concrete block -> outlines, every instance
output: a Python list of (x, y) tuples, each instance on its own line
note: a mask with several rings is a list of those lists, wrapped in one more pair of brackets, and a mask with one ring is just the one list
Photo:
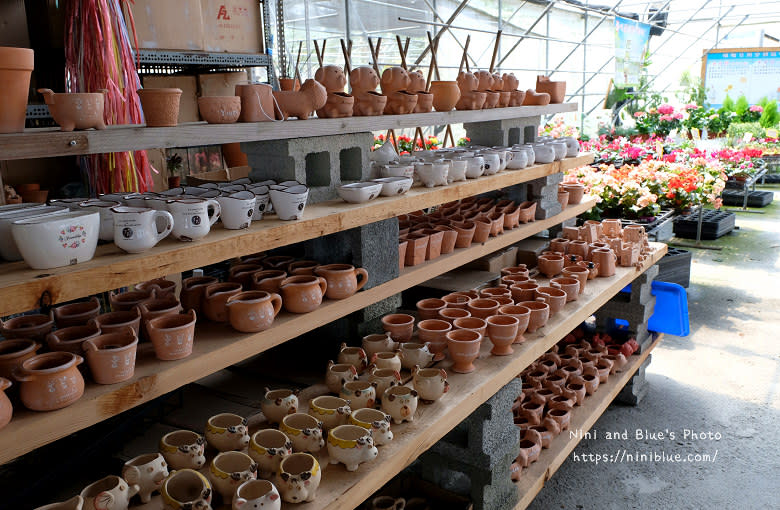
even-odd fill
[(546, 219), (550, 217), (554, 216), (562, 212), (562, 208), (560, 204), (556, 199), (551, 201), (543, 200), (538, 200), (537, 205), (535, 219)]
[(346, 134), (241, 143), (241, 148), (246, 153), (252, 170), (249, 176), (256, 181), (274, 179), (279, 181), (294, 180), (307, 184), (311, 189), (309, 199), (311, 204), (336, 198), (336, 187), (345, 182), (352, 182), (371, 178), (368, 155), (374, 136), (370, 133), (348, 133)]
[(643, 325), (646, 327), (647, 322), (654, 312), (655, 298), (653, 295), (649, 302), (643, 305), (611, 301), (602, 306), (596, 313), (597, 322), (601, 327), (606, 323), (608, 319), (622, 319), (629, 323), (629, 330), (636, 331)]
[(464, 123), (463, 126), (466, 131), (466, 135), (474, 145), (495, 146), (495, 145), (508, 146), (521, 143), (529, 143), (534, 141), (541, 121), (541, 116), (529, 117), (470, 123)]
[(554, 194), (557, 201), (557, 186), (563, 179), (563, 174), (559, 172), (536, 179), (532, 180), (527, 183), (528, 191), (529, 196), (537, 198), (544, 197)]
[(638, 405), (647, 394), (649, 390), (649, 384), (646, 378), (646, 369), (649, 365), (651, 361), (652, 355), (648, 355), (646, 359), (642, 364), (635, 374), (621, 391), (616, 398), (616, 402), (634, 406)]

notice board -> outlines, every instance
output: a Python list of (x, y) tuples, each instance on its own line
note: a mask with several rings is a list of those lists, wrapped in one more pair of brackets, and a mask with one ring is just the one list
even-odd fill
[(702, 80), (707, 92), (707, 99), (714, 108), (719, 108), (728, 94), (733, 101), (744, 94), (750, 104), (754, 104), (764, 97), (780, 101), (780, 47), (766, 47), (762, 48), (739, 48), (711, 50), (703, 55), (701, 72)]

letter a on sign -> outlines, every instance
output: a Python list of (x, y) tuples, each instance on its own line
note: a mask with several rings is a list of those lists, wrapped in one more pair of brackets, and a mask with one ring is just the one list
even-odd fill
[(229, 20), (231, 19), (228, 13), (225, 5), (221, 5), (219, 9), (217, 18), (218, 20), (220, 19)]

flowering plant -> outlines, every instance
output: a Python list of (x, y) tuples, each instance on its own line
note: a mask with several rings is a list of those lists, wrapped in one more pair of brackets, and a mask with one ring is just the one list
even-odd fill
[[(397, 149), (400, 155), (411, 153), (414, 150), (436, 150), (440, 148), (438, 138), (434, 136), (428, 136), (425, 140), (417, 139), (414, 148), (413, 145), (413, 139), (406, 135), (400, 135), (396, 137), (398, 145)], [(381, 134), (374, 137), (373, 151), (384, 144), (386, 139), (385, 135)]]
[(563, 116), (557, 115), (543, 126), (539, 125), (538, 134), (540, 136), (550, 136), (554, 138), (567, 137), (573, 137), (579, 140), (580, 136), (579, 130), (573, 126), (566, 125)]

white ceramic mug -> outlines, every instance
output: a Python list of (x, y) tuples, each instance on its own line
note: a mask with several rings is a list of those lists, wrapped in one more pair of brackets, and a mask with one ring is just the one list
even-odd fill
[[(166, 211), (159, 211), (149, 208), (139, 208), (124, 206), (119, 206), (111, 209), (114, 214), (114, 242), (120, 248), (129, 253), (141, 253), (153, 247), (170, 233), (174, 223), (172, 215)], [(165, 228), (159, 229), (157, 225), (159, 217)]]
[(209, 232), (212, 225), (220, 218), (221, 212), (221, 207), (219, 202), (213, 199), (189, 198), (183, 199), (169, 200), (167, 204), (168, 210), (171, 214), (174, 222), (172, 232), (173, 236), (182, 241), (191, 241), (200, 239), (206, 236)]
[(224, 196), (220, 196), (216, 199), (219, 203), (222, 209), (221, 216), (223, 225), (227, 229), (244, 229), (249, 227), (255, 213), (256, 198), (254, 193), (248, 190), (240, 191)]
[(466, 178), (470, 179), (474, 179), (479, 177), (484, 174), (484, 164), (485, 162), (483, 156), (474, 156), (472, 157), (464, 158), (467, 162)]
[(484, 159), (484, 175), (492, 175), (500, 171), (501, 167), (501, 159), (498, 153), (494, 152), (485, 151), (480, 154)]
[(82, 210), (93, 212), (99, 212), (100, 216), (100, 222), (99, 239), (102, 241), (112, 241), (114, 237), (113, 218), (113, 214), (111, 208), (122, 205), (117, 201), (113, 201), (96, 199), (82, 201), (79, 205)]

